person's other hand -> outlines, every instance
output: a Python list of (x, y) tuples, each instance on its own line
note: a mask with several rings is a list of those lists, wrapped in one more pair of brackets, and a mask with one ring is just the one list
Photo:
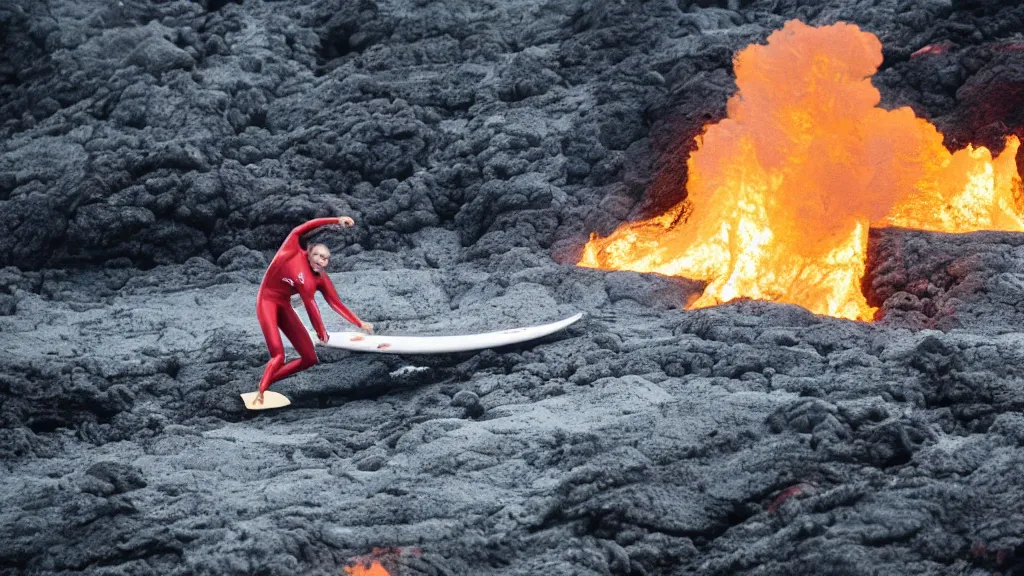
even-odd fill
[(354, 226), (354, 220), (350, 217), (345, 216), (338, 218), (338, 223), (341, 227), (345, 228), (349, 228)]
[(370, 334), (374, 334), (374, 329), (373, 324), (372, 324), (368, 322), (362, 321), (360, 325), (360, 328), (366, 331)]

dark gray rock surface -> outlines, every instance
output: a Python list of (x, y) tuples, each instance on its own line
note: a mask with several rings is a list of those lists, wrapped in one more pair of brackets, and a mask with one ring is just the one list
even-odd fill
[[(1004, 574), (1024, 572), (1023, 300), (1024, 237), (1006, 233), (948, 235), (898, 230), (873, 230), (865, 292), (882, 313), (871, 325), (820, 317), (793, 306), (745, 301), (693, 312), (681, 308), (702, 286), (691, 281), (572, 267), (587, 236), (678, 201), (686, 178), (685, 158), (705, 123), (721, 119), (732, 90), (731, 56), (796, 17), (816, 25), (849, 20), (882, 38), (885, 61), (875, 80), (886, 107), (909, 106), (938, 125), (952, 148), (971, 142), (999, 147), (1004, 134), (1024, 135), (1021, 33), (1024, 10), (1014, 2), (741, 0), (701, 1), (535, 0), (513, 3), (399, 0), (249, 1), (3, 0), (0, 17), (0, 574), (338, 574), (358, 560), (376, 559), (398, 574)], [(334, 249), (332, 275), (346, 304), (384, 333), (462, 334), (551, 321), (583, 310), (585, 320), (541, 341), (475, 353), (423, 356), (360, 355), (320, 348), (321, 364), (273, 387), (294, 402), (285, 411), (246, 412), (237, 395), (254, 389), (268, 357), (254, 315), (255, 291), (271, 254), (292, 225), (322, 215), (352, 215), (357, 228), (316, 236)]]

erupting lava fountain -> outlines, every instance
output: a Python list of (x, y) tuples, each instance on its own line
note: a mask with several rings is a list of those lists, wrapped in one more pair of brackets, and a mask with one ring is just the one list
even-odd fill
[(727, 102), (727, 118), (706, 128), (688, 162), (687, 197), (665, 213), (649, 220), (623, 224), (606, 239), (592, 235), (584, 250), (579, 266), (658, 273), (706, 281), (706, 290), (690, 307), (705, 307), (744, 297), (797, 304), (815, 313), (857, 320), (872, 320), (876, 309), (868, 305), (860, 286), (866, 268), (868, 226), (896, 226), (946, 232), (985, 230), (1024, 231), (1024, 224), (1015, 194), (1021, 186), (1014, 158), (1020, 143), (1011, 135), (996, 160), (984, 146), (948, 152), (936, 127), (906, 108), (889, 111), (878, 107), (880, 95), (870, 81), (882, 60), (881, 42), (873, 35), (847, 23), (817, 28), (792, 20), (761, 45), (750, 45), (734, 58), (738, 91)]

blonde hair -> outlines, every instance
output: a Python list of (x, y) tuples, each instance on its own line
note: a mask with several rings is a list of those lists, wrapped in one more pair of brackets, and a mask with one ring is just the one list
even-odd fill
[(311, 254), (316, 248), (321, 247), (327, 251), (327, 255), (330, 256), (330, 249), (325, 244), (321, 243), (316, 243), (309, 246), (307, 250), (307, 253)]

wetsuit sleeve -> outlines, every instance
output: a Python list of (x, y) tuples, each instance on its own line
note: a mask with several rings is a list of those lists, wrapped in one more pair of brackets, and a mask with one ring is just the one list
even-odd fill
[(291, 231), (287, 237), (283, 245), (287, 247), (297, 249), (300, 247), (299, 240), (302, 235), (322, 226), (333, 224), (337, 224), (339, 220), (337, 217), (330, 217), (328, 218), (319, 218), (308, 221), (298, 226)]
[(323, 274), (318, 286), (326, 301), (334, 311), (353, 324), (361, 327), (362, 321), (342, 303), (330, 278), (325, 274)]
[(318, 336), (322, 341), (326, 336), (326, 330), (318, 306), (315, 301), (312, 294), (307, 297), (303, 296), (301, 297), (306, 310), (312, 324)]

